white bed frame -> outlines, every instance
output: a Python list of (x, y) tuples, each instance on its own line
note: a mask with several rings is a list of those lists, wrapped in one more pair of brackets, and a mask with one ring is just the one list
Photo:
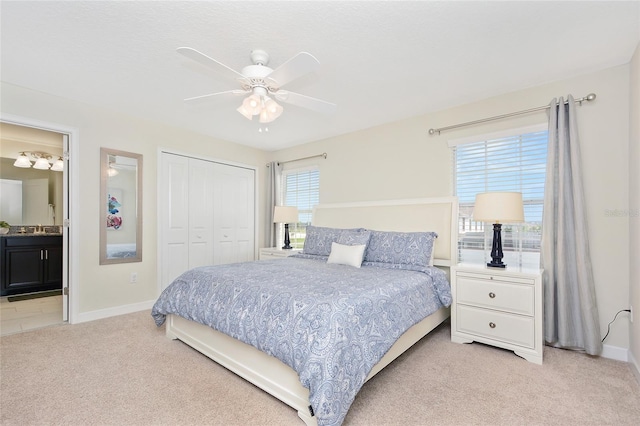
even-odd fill
[[(399, 200), (340, 204), (328, 204), (316, 206), (313, 213), (313, 225), (346, 228), (361, 227), (378, 230), (410, 232), (423, 231), (434, 231), (439, 234), (434, 250), (434, 265), (448, 270), (457, 260), (457, 231), (458, 203), (455, 197)], [(257, 349), (206, 326), (175, 315), (169, 315), (166, 324), (166, 336), (172, 339), (178, 339), (297, 410), (300, 418), (309, 426), (317, 425), (316, 418), (310, 413), (309, 391), (301, 385), (297, 373), (279, 360), (262, 352)], [(371, 378), (401, 354), (449, 317), (449, 308), (442, 308), (405, 332), (372, 370), (367, 379)]]

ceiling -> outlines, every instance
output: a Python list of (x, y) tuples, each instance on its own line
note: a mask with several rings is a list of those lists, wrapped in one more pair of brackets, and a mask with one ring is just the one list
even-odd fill
[[(348, 2), (142, 1), (16, 2), (3, 0), (0, 4), (1, 34), (1, 78), (5, 82), (250, 146), (271, 151), (379, 125), (590, 72), (629, 62), (640, 37), (640, 1), (564, 1), (461, 2), (457, 1), (387, 2)], [(282, 116), (268, 126), (269, 132), (259, 132), (259, 122), (248, 120), (235, 111), (243, 99), (194, 106), (184, 104), (184, 98), (239, 88), (234, 83), (175, 52), (177, 47), (192, 47), (238, 71), (250, 63), (250, 51), (263, 48), (271, 55), (270, 67), (275, 68), (302, 50), (311, 53), (321, 62), (318, 71), (287, 84), (286, 89), (338, 104), (337, 112), (329, 116), (285, 104)]]

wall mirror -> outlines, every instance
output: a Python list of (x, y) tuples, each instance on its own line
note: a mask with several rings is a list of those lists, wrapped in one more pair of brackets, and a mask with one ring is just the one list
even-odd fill
[(100, 195), (100, 264), (138, 262), (142, 261), (142, 155), (116, 150), (101, 148), (100, 155), (101, 188)]

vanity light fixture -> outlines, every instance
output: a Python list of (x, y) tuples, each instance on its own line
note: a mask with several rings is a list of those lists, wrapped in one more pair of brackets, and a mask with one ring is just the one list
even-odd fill
[[(25, 168), (33, 167), (35, 169), (44, 170), (63, 171), (64, 165), (61, 157), (53, 163), (53, 168), (49, 161), (53, 158), (52, 155), (45, 152), (38, 152), (22, 151), (14, 163), (14, 167)], [(35, 164), (31, 164), (31, 160), (35, 160)]]

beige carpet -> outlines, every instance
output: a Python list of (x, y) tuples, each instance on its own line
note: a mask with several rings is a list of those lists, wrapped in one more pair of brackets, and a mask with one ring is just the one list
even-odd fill
[[(164, 338), (164, 328), (157, 329), (147, 311), (76, 325), (62, 325), (1, 338), (0, 421), (1, 425), (303, 425), (295, 411), (181, 343)], [(367, 383), (355, 400), (344, 425), (636, 425), (640, 423), (640, 388), (628, 364), (545, 347), (544, 366), (538, 366), (527, 362), (510, 352), (478, 344), (460, 345), (449, 341), (449, 326), (446, 322)]]

